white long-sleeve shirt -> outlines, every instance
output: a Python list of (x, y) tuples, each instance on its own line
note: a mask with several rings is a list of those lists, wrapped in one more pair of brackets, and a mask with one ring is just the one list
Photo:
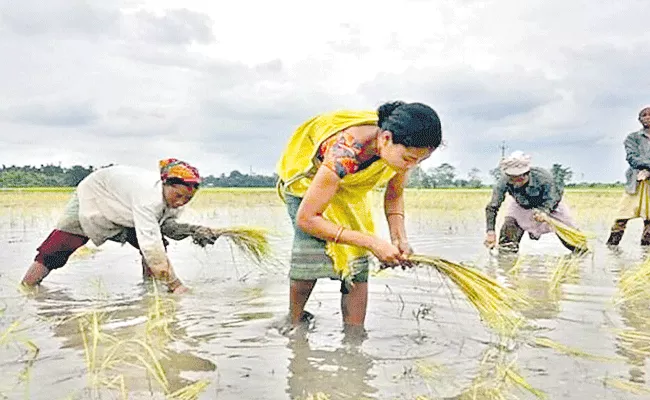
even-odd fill
[(126, 227), (135, 228), (136, 236), (146, 262), (150, 265), (166, 260), (160, 225), (167, 219), (176, 217), (181, 213), (181, 208), (174, 209), (167, 206), (163, 197), (162, 182), (157, 172), (130, 166), (111, 166), (93, 172), (80, 182), (76, 190), (79, 206), (79, 222), (84, 234), (97, 246), (118, 234)]

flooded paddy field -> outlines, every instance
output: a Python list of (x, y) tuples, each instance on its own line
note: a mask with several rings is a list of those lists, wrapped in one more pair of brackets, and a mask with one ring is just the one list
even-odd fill
[[(420, 399), (509, 399), (513, 398), (586, 399), (650, 399), (647, 359), (650, 354), (650, 297), (627, 292), (620, 279), (638, 270), (648, 255), (639, 244), (642, 222), (632, 221), (619, 249), (611, 250), (604, 245), (621, 190), (567, 190), (565, 198), (582, 230), (592, 233), (593, 252), (583, 257), (571, 256), (552, 234), (534, 242), (525, 235), (519, 256), (493, 255), (483, 247), (484, 209), (491, 193), (487, 190), (416, 190), (406, 192), (406, 229), (415, 251), (471, 264), (531, 299), (531, 305), (520, 310), (527, 320), (515, 337), (503, 338), (486, 328), (461, 293), (435, 271), (422, 268), (383, 271), (373, 268), (365, 335), (342, 331), (339, 285), (333, 281), (319, 281), (306, 308), (316, 316), (309, 329), (288, 335), (280, 333), (288, 307), (288, 267), (292, 230), (285, 208), (273, 190), (202, 190), (192, 202), (185, 218), (217, 227), (243, 225), (271, 228), (276, 263), (258, 266), (222, 240), (204, 250), (187, 240), (170, 243), (169, 254), (178, 274), (193, 291), (183, 296), (171, 296), (141, 278), (140, 256), (134, 249), (114, 243), (81, 248), (65, 267), (52, 273), (36, 293), (25, 293), (17, 285), (40, 244), (51, 230), (70, 195), (69, 191), (0, 191), (0, 398), (19, 399)], [(387, 226), (381, 218), (381, 193), (376, 193), (377, 222), (381, 234), (387, 237)], [(567, 274), (558, 279), (552, 273), (561, 265), (569, 265)]]

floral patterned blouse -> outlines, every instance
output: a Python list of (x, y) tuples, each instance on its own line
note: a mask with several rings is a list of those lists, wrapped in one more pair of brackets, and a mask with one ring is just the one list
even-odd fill
[(379, 156), (374, 156), (369, 160), (362, 162), (359, 159), (363, 149), (363, 144), (359, 142), (348, 132), (343, 131), (334, 135), (327, 139), (321, 144), (317, 157), (321, 160), (323, 165), (330, 169), (342, 178), (349, 174), (353, 174), (368, 167), (375, 161), (379, 159)]

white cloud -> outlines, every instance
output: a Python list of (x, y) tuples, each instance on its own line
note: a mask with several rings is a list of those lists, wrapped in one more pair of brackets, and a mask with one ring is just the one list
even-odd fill
[(604, 3), (532, 0), (528, 2), (477, 0), (347, 2), (335, 0), (320, 7), (296, 0), (220, 2), (158, 0), (110, 2), (69, 0), (0, 2), (0, 75), (0, 127), (2, 134), (0, 164), (56, 163), (101, 165), (113, 162), (149, 165), (161, 157), (178, 156), (197, 163), (204, 172), (216, 174), (236, 169), (270, 172), (293, 127), (316, 113), (342, 107), (375, 107), (384, 101), (399, 99), (427, 102), (440, 112), (447, 146), (426, 162), (425, 168), (447, 161), (465, 172), (475, 165), (485, 172), (497, 162), (501, 140), (511, 147), (529, 151), (544, 165), (561, 161), (587, 180), (621, 180), (625, 166), (621, 144), (625, 134), (638, 128), (636, 111), (650, 102), (650, 78), (645, 70), (650, 63), (650, 34), (646, 21), (650, 5), (640, 0)]

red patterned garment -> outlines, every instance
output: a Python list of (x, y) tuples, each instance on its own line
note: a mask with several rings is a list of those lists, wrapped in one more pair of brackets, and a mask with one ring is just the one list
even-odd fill
[(379, 158), (376, 156), (367, 161), (363, 162), (359, 160), (360, 155), (363, 149), (363, 144), (359, 142), (349, 133), (343, 131), (325, 140), (321, 145), (319, 149), (318, 158), (322, 160), (322, 164), (333, 171), (341, 178), (349, 174), (353, 174), (367, 167)]

